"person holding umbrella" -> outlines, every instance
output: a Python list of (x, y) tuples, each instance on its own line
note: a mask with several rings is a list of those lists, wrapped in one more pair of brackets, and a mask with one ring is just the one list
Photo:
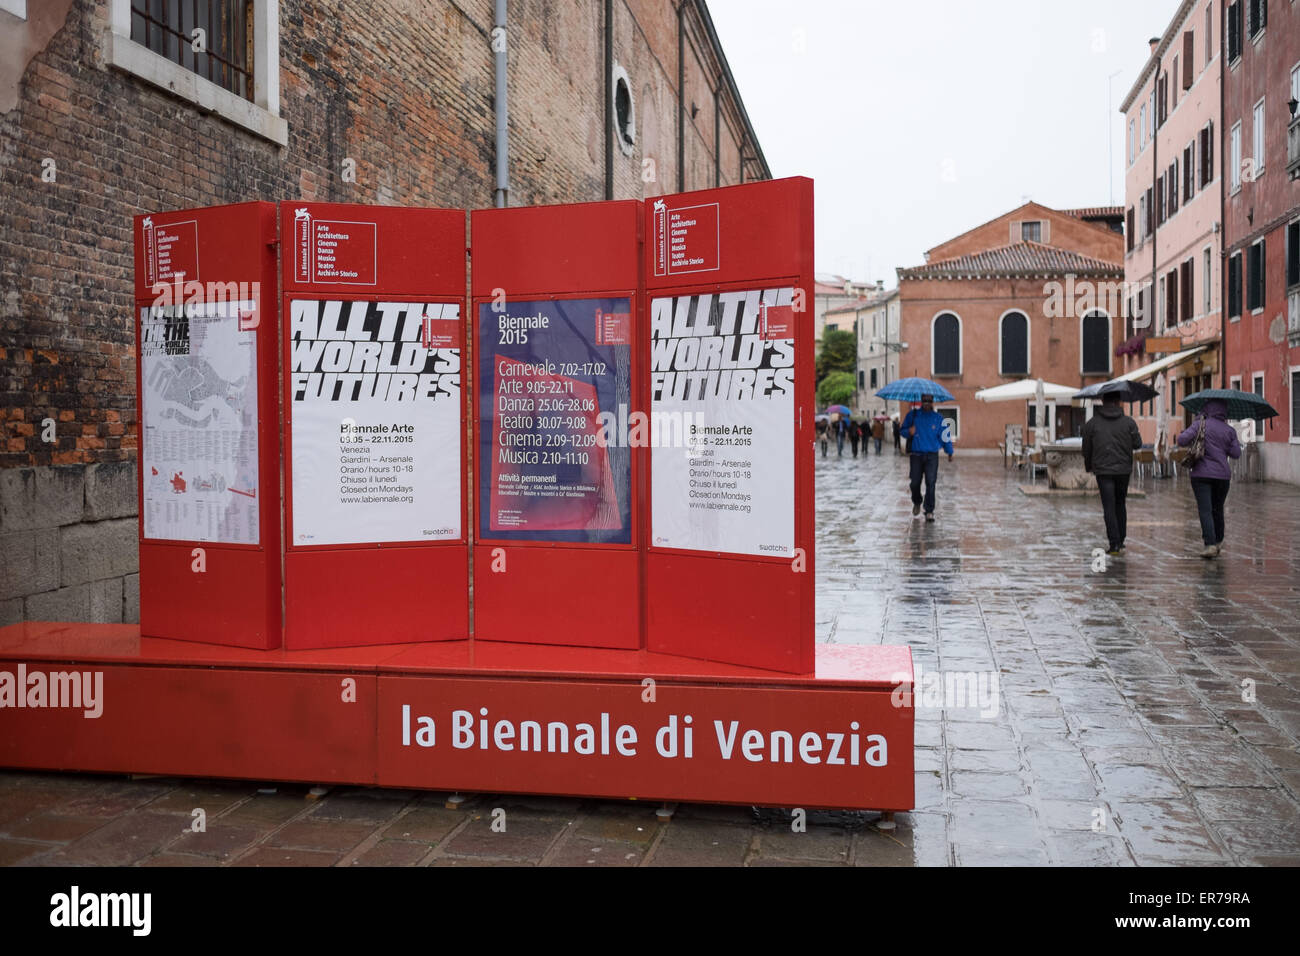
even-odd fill
[[(901, 432), (909, 437), (910, 487), (914, 517), (924, 508), (926, 522), (933, 522), (938, 468), (938, 456), (940, 449), (946, 452), (949, 462), (953, 456), (953, 445), (949, 437), (950, 427), (946, 418), (934, 411), (932, 394), (922, 394), (920, 408), (909, 411), (901, 426)], [(925, 484), (924, 500), (921, 493), (922, 477)]]
[(1095, 474), (1100, 493), (1108, 541), (1107, 555), (1123, 555), (1126, 535), (1126, 497), (1133, 466), (1133, 452), (1142, 446), (1140, 431), (1134, 419), (1124, 414), (1120, 403), (1134, 383), (1122, 381), (1104, 385), (1098, 392), (1103, 404), (1082, 428), (1082, 451), (1085, 471)]
[(1219, 557), (1224, 536), (1224, 504), (1230, 487), (1231, 469), (1228, 459), (1238, 459), (1242, 453), (1236, 430), (1226, 422), (1230, 416), (1237, 419), (1272, 417), (1278, 413), (1258, 396), (1239, 390), (1210, 389), (1202, 391), (1183, 399), (1180, 404), (1194, 412), (1200, 412), (1198, 420), (1176, 437), (1178, 446), (1191, 447), (1191, 458), (1194, 462), (1191, 472), (1191, 482), (1198, 509), (1204, 547), (1199, 556), (1208, 559)]

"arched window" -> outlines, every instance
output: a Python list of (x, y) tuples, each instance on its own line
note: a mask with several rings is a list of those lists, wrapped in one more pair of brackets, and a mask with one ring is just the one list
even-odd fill
[(961, 325), (959, 317), (952, 313), (945, 312), (936, 316), (932, 323), (932, 375), (961, 375)]
[(1029, 321), (1026, 315), (1018, 311), (1010, 311), (1002, 316), (1000, 323), (1000, 374), (1004, 376), (1020, 376), (1029, 374)]
[(1084, 316), (1081, 322), (1081, 371), (1083, 375), (1109, 375), (1111, 371), (1111, 346), (1110, 317), (1103, 312), (1093, 311)]

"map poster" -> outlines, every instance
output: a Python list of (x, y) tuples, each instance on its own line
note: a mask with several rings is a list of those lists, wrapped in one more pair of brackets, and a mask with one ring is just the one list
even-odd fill
[(651, 542), (656, 547), (777, 557), (794, 556), (794, 384), (793, 291), (791, 287), (655, 298), (651, 304), (651, 419), (685, 419), (689, 441), (682, 446), (660, 443), (651, 448)]
[(216, 301), (141, 308), (141, 462), (145, 539), (257, 545), (259, 541), (256, 331), (240, 329), (240, 312), (257, 308), (252, 301)]
[(461, 474), (462, 456), (461, 368), (462, 316), (460, 304), (326, 300), (293, 300), (290, 307), (288, 380), (291, 411), (292, 542), (296, 546), (459, 540), (462, 532)]
[(631, 304), (628, 298), (524, 301), (481, 305), (478, 325), (480, 445), (479, 490), (479, 533), (483, 538), (621, 544), (631, 543), (631, 448), (606, 423), (627, 418), (630, 401)]

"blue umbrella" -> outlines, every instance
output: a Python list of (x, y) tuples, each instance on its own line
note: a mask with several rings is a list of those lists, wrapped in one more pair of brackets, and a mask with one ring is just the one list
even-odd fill
[(955, 401), (954, 396), (938, 383), (928, 379), (913, 377), (907, 377), (888, 384), (876, 392), (876, 396), (883, 399), (910, 402), (919, 402), (922, 395), (931, 395), (936, 402)]
[(825, 409), (826, 414), (837, 413), (846, 416), (851, 416), (852, 412), (849, 408), (841, 404), (836, 404), (830, 405)]
[(1276, 417), (1279, 413), (1260, 396), (1240, 390), (1232, 389), (1207, 389), (1186, 397), (1179, 402), (1194, 413), (1199, 413), (1207, 401), (1214, 399), (1224, 402), (1227, 409), (1227, 417), (1234, 420), (1257, 419)]

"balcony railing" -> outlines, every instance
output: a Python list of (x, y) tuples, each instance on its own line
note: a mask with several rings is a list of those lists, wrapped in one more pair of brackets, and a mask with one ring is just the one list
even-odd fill
[(1290, 121), (1287, 132), (1287, 172), (1290, 179), (1300, 178), (1300, 115)]

